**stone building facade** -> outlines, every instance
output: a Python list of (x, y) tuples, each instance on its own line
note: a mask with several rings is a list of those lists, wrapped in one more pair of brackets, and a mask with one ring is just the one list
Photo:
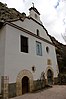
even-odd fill
[(49, 36), (47, 31), (43, 25), (40, 19), (40, 14), (37, 9), (34, 6), (29, 9), (30, 13), (28, 17), (23, 13), (24, 18), (19, 18), (8, 20), (3, 22), (2, 20), (0, 23), (0, 67), (1, 83), (2, 81), (1, 88), (1, 92), (3, 96), (3, 99), (8, 99), (8, 97), (13, 97), (21, 95), (25, 93), (31, 92), (45, 87), (45, 84), (52, 84), (57, 83), (58, 71), (59, 73), (58, 68), (56, 56), (55, 48)]

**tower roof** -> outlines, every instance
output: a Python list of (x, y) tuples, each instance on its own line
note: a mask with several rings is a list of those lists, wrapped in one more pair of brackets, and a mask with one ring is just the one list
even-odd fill
[(41, 15), (40, 14), (37, 9), (36, 9), (34, 6), (30, 8), (29, 11), (34, 10), (37, 14)]

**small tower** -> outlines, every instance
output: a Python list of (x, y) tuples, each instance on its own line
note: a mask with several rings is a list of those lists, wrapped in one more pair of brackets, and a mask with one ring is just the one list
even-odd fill
[(30, 12), (29, 18), (30, 17), (34, 19), (40, 23), (41, 23), (40, 18), (40, 14), (36, 8), (34, 6), (34, 3), (31, 4), (33, 4), (33, 8), (32, 6), (29, 10)]

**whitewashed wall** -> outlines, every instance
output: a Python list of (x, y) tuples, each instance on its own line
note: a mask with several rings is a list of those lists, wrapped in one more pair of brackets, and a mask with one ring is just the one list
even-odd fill
[[(8, 25), (7, 26), (6, 35), (6, 39), (5, 54), (5, 70), (4, 74), (9, 76), (9, 82), (11, 83), (16, 82), (16, 78), (18, 74), (21, 70), (27, 69), (27, 70), (31, 71), (31, 72), (33, 75), (33, 79), (35, 80), (40, 78), (41, 74), (41, 72), (45, 71), (43, 72), (45, 72), (47, 67), (47, 59), (51, 58), (50, 59), (52, 60), (52, 64), (51, 68), (52, 67), (54, 71), (54, 77), (57, 77), (57, 73), (56, 69), (57, 63), (56, 57), (55, 50), (54, 46), (51, 45), (30, 35), (25, 33), (24, 32), (12, 27)], [(20, 49), (20, 35), (22, 35), (28, 37), (29, 49), (29, 53), (24, 53), (22, 52), (21, 54)], [(42, 49), (43, 53), (42, 51), (42, 56), (40, 56), (36, 55), (36, 41), (38, 41), (42, 43)], [(46, 36), (43, 31), (43, 30), (42, 31), (40, 25), (39, 27), (39, 31), (40, 29), (42, 32), (39, 32), (42, 34), (43, 33), (44, 36), (42, 37), (45, 37), (49, 40), (51, 41), (49, 37), (48, 38), (46, 33)], [(46, 47), (47, 45), (50, 49), (50, 53), (48, 55), (46, 51)], [(35, 66), (36, 68), (36, 70), (34, 74), (32, 71), (32, 66)], [(32, 28), (36, 29), (35, 28), (36, 26)], [(27, 24), (29, 25), (28, 22)], [(38, 28), (38, 25), (37, 26)]]
[(1, 93), (1, 74), (0, 76), (0, 95)]
[(43, 28), (42, 26), (41, 26), (37, 23), (31, 19), (27, 19), (27, 17), (23, 22), (19, 20), (14, 22), (13, 23), (17, 25), (26, 29), (35, 34), (37, 34), (36, 31), (38, 28), (40, 36), (50, 41), (51, 42), (50, 38), (48, 37), (46, 32)]
[(0, 30), (0, 75), (3, 76), (4, 74), (4, 70), (5, 58), (5, 40), (6, 30), (6, 26), (5, 26), (1, 29)]

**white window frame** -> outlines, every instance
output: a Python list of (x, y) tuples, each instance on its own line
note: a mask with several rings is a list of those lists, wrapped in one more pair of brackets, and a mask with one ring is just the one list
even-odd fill
[(37, 41), (36, 42), (36, 54), (40, 56), (42, 56), (42, 43)]

